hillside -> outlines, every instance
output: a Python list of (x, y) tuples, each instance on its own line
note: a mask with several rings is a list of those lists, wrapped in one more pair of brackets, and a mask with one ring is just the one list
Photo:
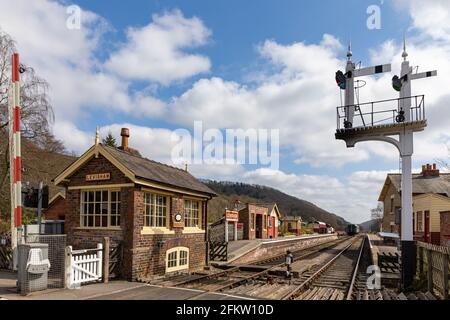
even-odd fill
[(348, 222), (341, 217), (320, 208), (312, 203), (286, 194), (278, 190), (264, 186), (230, 182), (221, 182), (209, 180), (202, 181), (220, 195), (209, 202), (208, 206), (209, 222), (215, 221), (221, 217), (225, 207), (231, 207), (235, 200), (238, 199), (243, 203), (250, 202), (276, 202), (283, 216), (284, 215), (301, 216), (304, 221), (308, 221), (316, 219), (330, 224), (338, 230), (343, 230), (345, 226)]
[[(49, 185), (49, 196), (50, 198), (59, 191), (57, 187), (55, 187), (51, 181), (54, 177), (76, 159), (75, 157), (67, 155), (50, 152), (48, 152), (37, 147), (31, 142), (23, 137), (21, 141), (22, 147), (22, 184), (25, 185), (28, 181), (33, 185), (37, 185), (39, 181), (43, 181), (44, 185)], [(7, 179), (0, 185), (0, 220), (9, 215), (10, 207), (9, 192), (10, 190), (9, 179)], [(3, 179), (5, 171), (5, 156), (4, 151), (5, 145), (4, 134), (0, 134), (0, 182), (3, 182)]]
[(373, 219), (359, 224), (360, 228), (361, 231), (370, 232), (378, 232), (379, 230), (379, 222), (377, 219)]

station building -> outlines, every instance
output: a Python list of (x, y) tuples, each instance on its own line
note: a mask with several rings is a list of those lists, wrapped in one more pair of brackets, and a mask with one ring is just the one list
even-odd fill
[(285, 235), (289, 233), (294, 234), (298, 236), (301, 235), (302, 231), (302, 220), (300, 216), (285, 216), (282, 218), (281, 227), (281, 232), (284, 236)]
[[(441, 216), (443, 212), (450, 211), (450, 174), (446, 173), (441, 173), (435, 164), (432, 165), (428, 164), (422, 166), (422, 171), (418, 174), (413, 174), (413, 232), (414, 240), (430, 243), (438, 245), (441, 243)], [(378, 200), (382, 202), (384, 208), (382, 224), (383, 231), (400, 234), (401, 190), (401, 174), (388, 174)]]
[(141, 276), (155, 275), (179, 271), (194, 271), (204, 268), (207, 255), (206, 235), (207, 211), (208, 200), (215, 196), (214, 192), (190, 174), (184, 170), (153, 161), (140, 156), (139, 152), (128, 147), (129, 130), (125, 128), (121, 129), (122, 145), (117, 148), (98, 143), (98, 133), (96, 143), (54, 179), (55, 185), (65, 189), (65, 229), (68, 244), (81, 249), (95, 246), (105, 237), (110, 237), (112, 246), (123, 245), (122, 274), (126, 279), (134, 280)]
[(280, 223), (280, 211), (275, 203), (264, 204), (248, 203), (246, 205), (239, 209), (239, 223), (243, 223), (243, 239), (251, 240), (259, 239), (278, 238), (278, 231)]

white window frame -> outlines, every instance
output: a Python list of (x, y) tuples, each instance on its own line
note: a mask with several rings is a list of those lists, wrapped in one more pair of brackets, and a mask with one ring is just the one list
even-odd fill
[[(170, 220), (170, 198), (168, 195), (145, 191), (143, 197), (144, 195), (144, 215), (143, 213), (144, 219), (144, 228), (168, 228)], [(156, 212), (159, 207), (165, 208), (165, 225), (156, 226), (157, 217)], [(155, 213), (152, 217), (150, 224), (147, 224), (147, 217), (151, 214), (147, 213), (147, 208), (151, 207), (152, 206)], [(165, 206), (161, 206), (158, 204), (157, 197), (162, 197), (165, 201)], [(155, 201), (153, 204), (147, 202), (147, 196), (155, 197)]]
[[(201, 229), (202, 225), (202, 216), (203, 212), (202, 207), (203, 202), (199, 200), (186, 198), (185, 200), (184, 198), (184, 212), (185, 228)], [(195, 220), (192, 216), (192, 214), (196, 211), (197, 215), (197, 219), (196, 217), (197, 223), (195, 224), (190, 225), (191, 221)], [(193, 203), (197, 203), (197, 209), (194, 209), (192, 206)]]
[[(165, 262), (166, 269), (166, 273), (174, 272), (183, 270), (187, 270), (189, 269), (190, 257), (190, 251), (188, 247), (184, 247), (180, 246), (181, 247), (175, 247), (170, 249), (166, 251)], [(187, 252), (186, 261), (187, 263), (182, 265), (180, 264), (181, 260), (181, 252)], [(174, 255), (175, 253), (175, 265), (169, 267), (169, 257)]]
[[(109, 189), (107, 188), (98, 188), (93, 189), (80, 190), (80, 227), (86, 229), (120, 229), (121, 223), (122, 222), (120, 218), (121, 214), (121, 190), (116, 188)], [(107, 222), (106, 226), (95, 226), (95, 217), (99, 215), (101, 220), (102, 214), (96, 214), (92, 215), (94, 222), (94, 226), (88, 226), (84, 224), (84, 217), (92, 216), (84, 212), (84, 204), (87, 204), (87, 206), (92, 203), (95, 211), (95, 204), (100, 203), (100, 209), (103, 202), (103, 192), (108, 192), (107, 211)], [(111, 205), (112, 207), (111, 195), (112, 191), (118, 193), (118, 197), (114, 203), (114, 205), (118, 206), (119, 208), (117, 216), (119, 216), (120, 225), (111, 225)], [(101, 196), (100, 202), (96, 201), (95, 194), (96, 192), (100, 192)], [(94, 192), (94, 198), (93, 202), (89, 201), (89, 192)], [(85, 192), (87, 195), (87, 202), (83, 201)]]

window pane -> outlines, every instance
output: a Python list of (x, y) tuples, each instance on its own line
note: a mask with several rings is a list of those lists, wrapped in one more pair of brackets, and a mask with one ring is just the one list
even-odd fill
[(93, 202), (94, 200), (94, 192), (90, 191), (88, 193), (88, 200), (89, 202)]
[(93, 203), (89, 203), (88, 206), (88, 214), (93, 214), (94, 212), (94, 205)]
[(101, 218), (101, 226), (103, 227), (107, 227), (107, 217), (108, 219), (107, 215), (102, 215)]
[(92, 227), (94, 226), (93, 221), (93, 216), (89, 216), (87, 217), (88, 219), (87, 225), (88, 227)]
[(102, 200), (103, 202), (107, 202), (108, 200), (108, 191), (103, 191), (102, 194)]

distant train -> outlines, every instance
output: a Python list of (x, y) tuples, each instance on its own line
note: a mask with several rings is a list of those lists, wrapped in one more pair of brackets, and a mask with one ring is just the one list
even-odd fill
[(348, 224), (346, 227), (346, 231), (348, 235), (355, 235), (359, 233), (359, 226), (354, 224)]

